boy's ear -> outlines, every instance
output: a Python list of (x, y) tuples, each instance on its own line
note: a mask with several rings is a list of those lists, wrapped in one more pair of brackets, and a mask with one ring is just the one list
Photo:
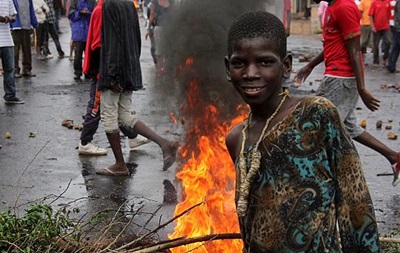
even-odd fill
[(290, 53), (288, 53), (283, 60), (283, 77), (285, 78), (289, 78), (291, 74), (292, 68), (292, 54)]
[(231, 78), (229, 66), (229, 57), (227, 56), (226, 55), (224, 59), (225, 65), (226, 75), (226, 79), (227, 81), (231, 82)]

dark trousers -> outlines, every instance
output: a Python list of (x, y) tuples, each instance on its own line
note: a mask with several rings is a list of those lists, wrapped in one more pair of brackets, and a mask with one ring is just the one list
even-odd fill
[(391, 42), (390, 41), (390, 34), (389, 30), (384, 30), (382, 31), (378, 31), (373, 33), (374, 48), (373, 51), (373, 63), (375, 64), (379, 64), (379, 44), (381, 39), (383, 40), (386, 46), (385, 47), (383, 58), (385, 60), (389, 58), (389, 51)]
[(392, 29), (392, 45), (389, 57), (389, 62), (388, 69), (393, 72), (396, 70), (396, 65), (400, 52), (400, 31), (396, 31), (395, 29)]
[(21, 68), (19, 66), (19, 51), (22, 50), (22, 73), (26, 73), (31, 72), (32, 68), (31, 44), (31, 40), (30, 36), (31, 34), (31, 30), (22, 29), (20, 30), (14, 30), (12, 31), (12, 35), (14, 43), (14, 71), (15, 73), (19, 73), (21, 72)]
[(82, 41), (75, 41), (73, 42), (74, 46), (74, 75), (79, 76), (79, 78), (82, 74), (82, 57), (86, 46), (86, 42)]
[(47, 32), (46, 23), (46, 22), (39, 24), (37, 28), (36, 29), (36, 50), (37, 54), (38, 54), (42, 53), (44, 45), (46, 33)]
[(64, 56), (64, 53), (61, 47), (61, 45), (59, 41), (59, 37), (54, 24), (46, 21), (47, 29), (44, 46), (45, 46), (45, 54), (49, 54), (50, 52), (48, 44), (49, 44), (49, 35), (48, 37), (49, 33), (55, 44), (59, 56)]
[[(101, 119), (100, 114), (100, 97), (97, 91), (97, 81), (94, 77), (91, 80), (90, 94), (90, 98), (87, 107), (86, 113), (80, 138), (81, 142), (87, 143), (92, 141), (93, 137), (97, 130)], [(134, 130), (133, 128), (124, 128), (120, 127), (121, 132), (130, 139), (136, 138), (138, 134)]]

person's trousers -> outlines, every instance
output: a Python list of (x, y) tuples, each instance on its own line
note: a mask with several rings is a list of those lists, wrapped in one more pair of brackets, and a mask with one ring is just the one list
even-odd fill
[[(90, 85), (91, 85), (90, 90), (90, 98), (87, 106), (86, 113), (81, 134), (80, 141), (88, 143), (92, 141), (94, 135), (97, 131), (101, 119), (100, 114), (100, 91), (97, 91), (97, 80), (92, 77)], [(133, 127), (126, 127), (120, 126), (121, 132), (130, 139), (136, 138), (138, 134), (134, 131)]]
[(48, 33), (51, 36), (55, 44), (57, 51), (59, 55), (63, 55), (64, 53), (61, 47), (61, 45), (59, 41), (59, 37), (54, 24), (46, 21), (45, 23), (47, 24), (47, 31), (45, 39), (45, 49), (46, 53), (50, 53), (49, 46), (49, 38)]
[(56, 9), (54, 10), (55, 18), (55, 23), (54, 23), (56, 31), (58, 32), (60, 31), (59, 22), (61, 15), (61, 11), (60, 9)]
[(3, 73), (3, 81), (4, 95), (4, 99), (7, 100), (12, 98), (16, 96), (16, 91), (14, 79), (14, 47), (10, 46), (11, 47), (0, 47), (0, 56), (2, 61)]
[(396, 65), (400, 52), (400, 30), (397, 30), (397, 32), (394, 28), (392, 31), (392, 45), (389, 57), (389, 63), (388, 67), (389, 71), (394, 72), (396, 69)]
[(44, 46), (46, 35), (47, 30), (46, 27), (46, 22), (42, 23), (39, 23), (38, 27), (36, 29), (36, 50), (37, 54), (39, 54), (44, 50)]
[(378, 31), (373, 33), (374, 46), (373, 53), (373, 63), (375, 64), (379, 64), (379, 44), (381, 39), (383, 40), (386, 45), (385, 48), (383, 58), (385, 60), (389, 58), (389, 51), (391, 43), (390, 40), (390, 34), (389, 30), (384, 30), (382, 31)]
[(31, 72), (32, 68), (31, 42), (31, 37), (30, 39), (31, 31), (32, 30), (22, 29), (20, 30), (12, 30), (12, 35), (14, 43), (14, 67), (15, 67), (14, 71), (15, 73), (19, 73), (21, 72), (21, 68), (19, 66), (19, 53), (21, 49), (22, 51), (22, 73), (26, 73)]
[(73, 42), (74, 46), (74, 75), (79, 76), (79, 78), (82, 74), (82, 57), (86, 46), (86, 42), (82, 41), (75, 41)]

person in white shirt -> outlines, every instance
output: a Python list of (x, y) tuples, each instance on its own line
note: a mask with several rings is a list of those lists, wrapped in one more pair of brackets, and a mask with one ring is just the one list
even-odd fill
[(0, 0), (0, 55), (2, 62), (4, 75), (3, 77), (4, 99), (6, 104), (22, 104), (25, 102), (17, 97), (16, 96), (16, 90), (14, 78), (14, 45), (10, 30), (9, 24), (15, 21), (16, 10), (12, 0)]

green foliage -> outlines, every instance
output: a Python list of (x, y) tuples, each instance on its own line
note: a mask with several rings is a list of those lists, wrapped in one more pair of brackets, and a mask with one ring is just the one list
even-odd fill
[[(5, 212), (0, 212), (0, 252), (3, 253), (14, 251), (27, 253), (36, 252), (58, 252), (57, 250), (56, 239), (60, 237), (69, 229), (73, 228), (74, 231), (79, 231), (72, 221), (69, 217), (71, 211), (64, 209), (62, 209), (56, 212), (48, 205), (35, 204), (28, 207), (24, 215), (19, 217), (14, 214), (9, 210)], [(74, 239), (79, 239), (79, 232), (78, 232)], [(79, 210), (73, 210), (73, 212), (77, 212)]]

